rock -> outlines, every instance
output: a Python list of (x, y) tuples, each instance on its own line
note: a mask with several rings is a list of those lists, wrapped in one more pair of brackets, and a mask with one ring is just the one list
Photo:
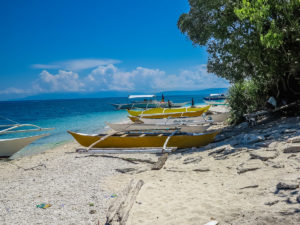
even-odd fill
[(257, 167), (253, 167), (251, 168), (237, 168), (237, 173), (239, 174), (244, 173), (249, 171), (253, 171), (261, 168)]
[(295, 136), (297, 137), (290, 138), (286, 141), (289, 143), (300, 143), (300, 136)]
[(209, 151), (208, 156), (215, 154), (218, 154), (225, 150), (225, 149), (231, 147), (228, 145), (225, 145), (221, 146), (217, 148), (213, 149), (214, 150), (210, 152)]
[(194, 169), (193, 171), (198, 172), (206, 172), (211, 170), (208, 168), (196, 168), (198, 169)]
[(255, 147), (268, 147), (269, 145), (270, 144), (266, 142), (260, 142), (262, 143), (257, 143), (256, 142)]
[(250, 144), (256, 143), (262, 141), (266, 140), (265, 139), (264, 136), (262, 136), (254, 134), (245, 134), (241, 139), (240, 143), (245, 145)]
[(298, 145), (290, 145), (292, 146), (288, 146), (283, 149), (283, 152), (286, 153), (296, 153), (300, 152), (300, 146)]
[(124, 168), (120, 169), (116, 169), (117, 172), (122, 173), (127, 173), (132, 172), (136, 170), (135, 168)]
[(183, 164), (198, 163), (203, 159), (201, 156), (196, 156), (198, 157), (189, 157), (185, 159), (184, 158)]
[(235, 127), (238, 129), (244, 129), (248, 127), (249, 127), (249, 126), (248, 122), (244, 122)]
[(276, 200), (271, 202), (266, 202), (265, 205), (271, 206), (278, 203), (279, 201), (280, 200)]
[(275, 155), (272, 151), (271, 153), (269, 152), (261, 152), (259, 153), (250, 153), (250, 159), (259, 159), (263, 161), (267, 161), (267, 160), (276, 158), (278, 155), (278, 153), (275, 153)]
[(294, 129), (286, 129), (281, 132), (282, 133), (289, 134), (290, 133), (294, 133), (297, 131)]
[(267, 165), (272, 167), (275, 168), (283, 168), (286, 167), (282, 164), (277, 162), (270, 161), (270, 159), (267, 163)]
[(89, 213), (91, 214), (95, 214), (96, 212), (96, 210), (90, 210)]
[(288, 184), (283, 182), (279, 182), (276, 186), (277, 189), (280, 190), (293, 190), (298, 188), (299, 186), (299, 184)]
[(237, 168), (237, 173), (239, 174), (244, 173), (249, 171), (253, 171), (259, 169), (260, 169), (263, 164), (261, 161), (257, 160), (251, 160), (253, 161), (248, 161), (250, 162), (240, 164)]

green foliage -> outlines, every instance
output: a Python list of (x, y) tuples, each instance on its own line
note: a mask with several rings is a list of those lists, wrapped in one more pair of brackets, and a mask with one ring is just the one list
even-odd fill
[(237, 123), (241, 121), (242, 121), (243, 117), (244, 114), (252, 112), (255, 110), (259, 109), (265, 104), (267, 100), (264, 96), (266, 96), (266, 94), (267, 88), (262, 86), (261, 83), (258, 83), (252, 80), (246, 80), (248, 81), (238, 82), (237, 81), (234, 85), (233, 84), (229, 90), (229, 104), (231, 108), (231, 117), (232, 123)]
[[(247, 97), (245, 108), (241, 112), (249, 112), (263, 107), (271, 92), (273, 93), (273, 87), (277, 87), (280, 82), (285, 80), (292, 75), (300, 77), (300, 0), (215, 0), (211, 1), (205, 0), (189, 0), (190, 7), (190, 11), (181, 15), (178, 21), (178, 28), (191, 39), (194, 45), (205, 46), (209, 54), (209, 58), (207, 64), (208, 72), (213, 73), (228, 80), (235, 85), (233, 86), (234, 90), (239, 87), (239, 91), (246, 91), (242, 96)], [(253, 82), (253, 84), (262, 89), (259, 96), (255, 94), (255, 88), (248, 87), (244, 82)], [(236, 118), (241, 118), (238, 111)], [(234, 99), (239, 102), (239, 97)], [(252, 101), (254, 97), (258, 99)], [(231, 104), (234, 105), (233, 100)]]

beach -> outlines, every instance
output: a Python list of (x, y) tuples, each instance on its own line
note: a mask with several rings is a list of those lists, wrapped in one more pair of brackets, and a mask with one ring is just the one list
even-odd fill
[[(112, 155), (117, 158), (75, 153), (75, 149), (79, 147), (78, 143), (72, 142), (51, 149), (42, 153), (13, 160), (0, 162), (1, 173), (0, 178), (0, 224), (105, 224), (108, 209), (132, 179), (144, 182), (133, 204), (126, 224), (205, 224), (210, 221), (215, 220), (222, 224), (300, 224), (299, 204), (300, 198), (299, 190), (300, 179), (299, 175), (300, 147), (299, 117), (277, 119), (251, 128), (246, 123), (233, 127), (225, 127), (223, 132), (217, 137), (216, 142), (204, 147), (189, 149), (169, 155), (164, 167), (159, 170), (150, 170), (153, 165), (161, 155), (149, 154)], [(50, 208), (42, 209), (36, 206), (42, 204), (51, 204)], [(141, 161), (125, 161), (124, 158), (145, 159)]]

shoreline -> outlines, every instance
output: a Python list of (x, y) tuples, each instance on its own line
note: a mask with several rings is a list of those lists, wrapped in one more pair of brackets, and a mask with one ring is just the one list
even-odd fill
[[(282, 118), (253, 127), (249, 127), (244, 124), (223, 129), (222, 135), (213, 143), (201, 148), (195, 148), (170, 154), (163, 168), (159, 170), (151, 170), (152, 164), (158, 160), (159, 155), (151, 154), (132, 154), (128, 155), (114, 154), (114, 158), (75, 153), (75, 149), (80, 146), (74, 141), (57, 146), (42, 153), (0, 163), (0, 224), (79, 224), (105, 224), (106, 216), (108, 208), (132, 179), (137, 180), (143, 180), (144, 184), (139, 192), (131, 210), (126, 224), (130, 225), (141, 224), (145, 225), (176, 224), (205, 224), (212, 220), (217, 220), (221, 224), (299, 224), (300, 220), (298, 197), (300, 193), (300, 180), (299, 171), (300, 153), (297, 149), (290, 153), (287, 149), (293, 146), (300, 146), (300, 117)], [(52, 205), (46, 209), (40, 209), (35, 206), (43, 203)], [(124, 158), (143, 159), (135, 162), (125, 161)], [(290, 189), (280, 189), (280, 183), (288, 185)]]

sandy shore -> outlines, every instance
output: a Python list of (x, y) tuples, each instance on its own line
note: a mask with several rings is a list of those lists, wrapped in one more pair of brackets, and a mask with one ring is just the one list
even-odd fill
[[(44, 153), (7, 162), (0, 162), (0, 224), (99, 224), (104, 224), (107, 208), (115, 198), (127, 185), (131, 179), (142, 180), (146, 183), (142, 187), (130, 212), (127, 224), (131, 225), (152, 224), (150, 225), (204, 224), (214, 219), (221, 224), (300, 224), (300, 198), (300, 151), (300, 145), (299, 118), (289, 118), (275, 121), (249, 129), (245, 124), (232, 128), (227, 128), (224, 133), (217, 138), (217, 142), (206, 147), (169, 155), (163, 169), (157, 171), (151, 170), (152, 163), (139, 163), (135, 164), (119, 159), (96, 157), (91, 157), (85, 154), (73, 153), (78, 144), (72, 143), (55, 148)], [(148, 159), (153, 162), (157, 161), (159, 156), (146, 154), (120, 156)], [(42, 203), (49, 203), (53, 205), (49, 208), (41, 209), (35, 206)], [(131, 168), (131, 172), (119, 173), (115, 170), (121, 168)], [(282, 191), (283, 184), (288, 185), (288, 189)]]
[[(99, 219), (101, 225), (103, 223), (109, 203), (114, 196), (115, 192), (111, 190), (103, 188), (103, 181), (105, 178), (109, 180), (113, 179), (116, 173), (115, 169), (118, 168), (128, 167), (128, 162), (116, 159), (96, 157), (87, 157), (85, 155), (74, 153), (75, 149), (79, 146), (75, 143), (71, 143), (47, 151), (38, 155), (30, 156), (7, 162), (0, 161), (0, 224), (81, 224), (97, 224)], [(36, 205), (43, 203), (52, 204), (51, 208), (43, 209), (37, 208)]]

